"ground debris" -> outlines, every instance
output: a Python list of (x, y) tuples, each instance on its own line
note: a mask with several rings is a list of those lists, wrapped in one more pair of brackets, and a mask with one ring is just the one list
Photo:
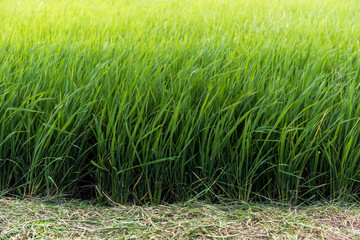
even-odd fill
[(360, 208), (348, 205), (317, 205), (297, 207), (277, 207), (272, 204), (255, 204), (251, 205), (233, 204), (212, 205), (198, 202), (194, 203), (151, 206), (125, 206), (107, 207), (73, 201), (53, 203), (49, 203), (44, 199), (27, 199), (21, 200), (6, 198), (1, 198), (0, 203), (0, 239), (23, 239), (34, 238), (47, 239), (60, 238), (83, 239), (89, 238), (96, 239), (189, 239), (360, 239)]

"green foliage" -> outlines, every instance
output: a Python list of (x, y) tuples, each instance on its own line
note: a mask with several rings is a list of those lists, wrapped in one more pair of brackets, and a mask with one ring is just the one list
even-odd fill
[(336, 1), (226, 0), (168, 1), (162, 0), (144, 1), (34, 0), (0, 1), (0, 191), (16, 194), (71, 194), (76, 196), (85, 185), (93, 185), (99, 201), (110, 199), (119, 203), (132, 201), (156, 203), (192, 199), (217, 201), (225, 198), (250, 201), (268, 199), (292, 202), (326, 198), (355, 198), (360, 188), (360, 156), (359, 51), (360, 21), (357, 17), (360, 7), (358, 1)]

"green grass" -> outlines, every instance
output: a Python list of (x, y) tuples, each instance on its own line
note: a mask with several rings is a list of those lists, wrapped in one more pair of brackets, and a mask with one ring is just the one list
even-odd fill
[(0, 191), (19, 196), (65, 194), (78, 196), (91, 187), (98, 201), (149, 203), (175, 202), (196, 199), (215, 202), (227, 199), (251, 201), (256, 200), (275, 200), (296, 203), (312, 200), (331, 199), (351, 200), (358, 197), (360, 186), (360, 155), (359, 54), (360, 20), (358, 16), (360, 5), (358, 1), (328, 0), (322, 1), (296, 0), (240, 0), (152, 1), (28, 0), (0, 1)]
[(278, 206), (271, 204), (243, 204), (211, 205), (197, 202), (180, 204), (149, 206), (128, 206), (106, 207), (80, 202), (71, 201), (65, 202), (54, 201), (50, 199), (31, 199), (22, 200), (2, 198), (0, 202), (0, 239), (127, 239), (264, 239), (360, 239), (360, 208), (352, 205), (324, 204), (303, 207), (285, 206)]

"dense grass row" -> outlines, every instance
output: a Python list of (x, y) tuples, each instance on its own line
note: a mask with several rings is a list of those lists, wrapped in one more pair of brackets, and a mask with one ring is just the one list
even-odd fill
[(155, 203), (199, 198), (215, 201), (223, 199), (258, 200), (269, 199), (296, 202), (312, 199), (332, 198), (351, 199), (358, 196), (360, 188), (360, 125), (359, 82), (360, 65), (359, 48), (360, 24), (358, 16), (360, 5), (358, 1), (266, 0), (133, 1), (79, 1), (0, 0), (0, 191), (18, 195), (29, 194), (69, 194), (76, 196), (85, 184), (93, 185), (98, 199), (109, 199), (121, 203), (130, 201)]

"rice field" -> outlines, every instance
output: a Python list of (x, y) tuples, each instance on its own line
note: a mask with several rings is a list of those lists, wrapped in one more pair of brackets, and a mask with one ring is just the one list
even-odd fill
[(148, 203), (179, 202), (191, 199), (218, 203), (227, 200), (262, 201), (274, 200), (294, 204), (326, 199), (353, 200), (359, 198), (360, 182), (360, 88), (360, 54), (359, 50), (360, 28), (360, 2), (356, 0), (251, 0), (153, 0), (149, 1), (135, 0), (57, 0), (0, 0), (0, 191), (4, 194), (16, 196), (33, 195), (64, 195), (77, 198), (95, 198), (98, 202), (127, 203)]

